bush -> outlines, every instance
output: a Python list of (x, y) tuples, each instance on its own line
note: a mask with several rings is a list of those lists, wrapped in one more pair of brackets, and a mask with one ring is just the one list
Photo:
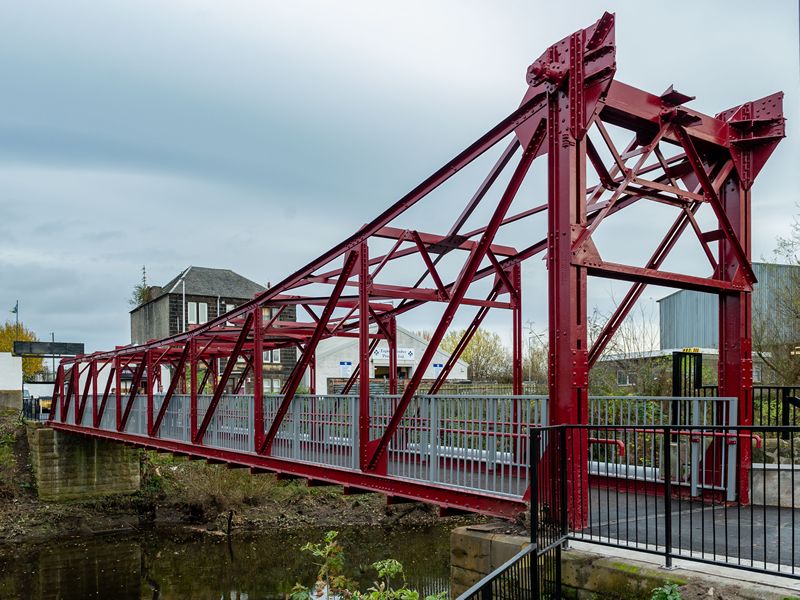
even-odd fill
[(14, 449), (18, 435), (25, 435), (20, 426), (16, 411), (9, 411), (0, 414), (0, 498), (7, 497), (13, 497), (17, 488), (16, 481), (17, 462)]
[(652, 590), (651, 600), (681, 600), (681, 595), (678, 586), (672, 583), (668, 583), (663, 586)]
[[(310, 589), (299, 582), (295, 586), (289, 600), (313, 600), (320, 597), (335, 598), (345, 600), (351, 599), (378, 600), (420, 600), (418, 591), (408, 589), (402, 563), (393, 559), (386, 559), (372, 563), (371, 568), (376, 571), (378, 578), (366, 592), (359, 591), (357, 583), (346, 577), (345, 570), (344, 548), (337, 542), (338, 532), (329, 530), (320, 543), (306, 543), (300, 551), (308, 552), (320, 562), (314, 562), (319, 568), (315, 585)], [(443, 600), (447, 597), (445, 592), (437, 595), (427, 596), (424, 600)], [(394, 588), (395, 583), (400, 583), (400, 587)]]
[(202, 510), (222, 512), (260, 504), (272, 497), (276, 483), (274, 477), (267, 475), (254, 476), (246, 469), (230, 469), (223, 465), (210, 465), (200, 461), (178, 460), (171, 456), (148, 453), (147, 459), (143, 465), (144, 483), (143, 487), (147, 492), (162, 495), (172, 502), (192, 506)]

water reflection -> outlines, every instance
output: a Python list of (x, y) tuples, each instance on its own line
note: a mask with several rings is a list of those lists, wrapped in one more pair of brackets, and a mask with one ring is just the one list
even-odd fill
[[(22, 544), (0, 548), (0, 599), (73, 600), (96, 598), (121, 600), (136, 599), (171, 600), (175, 599), (246, 600), (284, 597), (297, 581), (312, 582), (316, 567), (297, 550), (303, 543), (320, 539), (323, 530), (308, 530), (237, 535), (230, 539), (198, 533), (156, 531), (139, 534), (27, 545)], [(389, 557), (397, 558), (405, 565), (411, 585), (426, 594), (448, 589), (449, 571), (449, 530), (444, 527), (408, 529), (359, 528), (342, 530), (340, 535), (353, 576), (366, 588), (375, 576), (367, 567), (373, 561)]]

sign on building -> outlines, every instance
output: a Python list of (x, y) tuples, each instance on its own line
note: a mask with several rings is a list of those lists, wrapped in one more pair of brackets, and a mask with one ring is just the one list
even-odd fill
[[(397, 348), (397, 359), (405, 361), (414, 361), (415, 357), (415, 348)], [(374, 360), (385, 361), (389, 361), (390, 356), (389, 347), (378, 347), (373, 352), (372, 356)]]
[(352, 375), (353, 366), (351, 361), (340, 361), (339, 364), (340, 377), (348, 377)]

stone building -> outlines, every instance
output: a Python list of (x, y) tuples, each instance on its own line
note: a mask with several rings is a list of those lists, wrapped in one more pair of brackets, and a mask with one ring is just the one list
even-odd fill
[[(190, 266), (163, 286), (151, 286), (148, 291), (148, 300), (130, 311), (131, 343), (141, 344), (154, 339), (160, 339), (189, 330), (230, 311), (264, 291), (265, 287), (230, 270)], [(297, 362), (297, 352), (293, 349), (284, 349), (264, 353), (264, 388), (267, 393), (277, 392)], [(287, 306), (281, 315), (281, 321), (294, 321), (296, 317), (296, 306)], [(252, 376), (248, 379), (245, 390), (251, 392)]]

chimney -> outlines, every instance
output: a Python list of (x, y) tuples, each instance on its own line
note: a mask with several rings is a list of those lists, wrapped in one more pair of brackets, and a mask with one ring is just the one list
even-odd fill
[(148, 302), (161, 295), (162, 291), (162, 286), (149, 286), (147, 293), (147, 297), (146, 301)]

